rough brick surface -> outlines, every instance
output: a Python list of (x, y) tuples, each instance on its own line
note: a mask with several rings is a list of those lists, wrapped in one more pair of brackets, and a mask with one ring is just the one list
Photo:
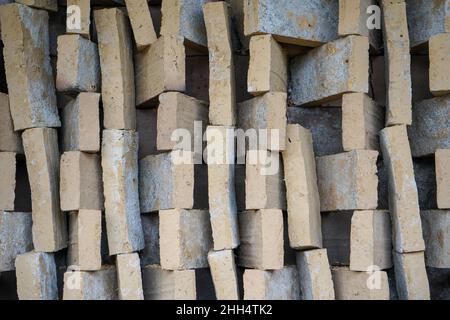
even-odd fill
[[(429, 41), (429, 59), (430, 63), (429, 80), (430, 91), (436, 96), (440, 96), (450, 94), (450, 33), (443, 33), (432, 36)], [(449, 15), (449, 21), (450, 19), (450, 13)]]
[(404, 300), (430, 300), (430, 295), (429, 284), (425, 266), (424, 252), (402, 253), (404, 254), (393, 252), (395, 270), (396, 282), (399, 299)]
[(154, 26), (153, 21), (148, 4), (146, 0), (129, 0), (125, 2), (127, 10), (130, 20), (134, 36), (138, 50), (141, 50), (148, 46), (152, 44), (157, 40), (157, 35)]
[(132, 253), (128, 254), (119, 254), (116, 258), (117, 281), (118, 283), (118, 295), (120, 300), (143, 300), (143, 289), (141, 271), (139, 255), (136, 253)]
[(425, 255), (425, 263), (427, 267), (440, 268), (450, 268), (450, 215), (449, 211), (433, 210), (421, 211), (421, 215), (423, 227), (423, 234), (426, 246)]
[(92, 272), (78, 271), (67, 271), (64, 275), (64, 285), (63, 300), (118, 300), (117, 287), (117, 279), (116, 270), (114, 267), (106, 266), (100, 270)]
[[(80, 10), (80, 28), (71, 28), (72, 26), (76, 27), (75, 23), (77, 18), (78, 17), (72, 16), (77, 13), (71, 13), (73, 14), (66, 19), (72, 23), (66, 23), (66, 32), (70, 34), (79, 34), (88, 39), (90, 38), (91, 14), (91, 0), (67, 0), (67, 7), (69, 8), (73, 5), (78, 6)], [(70, 12), (74, 12), (71, 8)], [(78, 9), (73, 9), (76, 10)]]
[(208, 261), (214, 285), (216, 295), (217, 299), (222, 300), (239, 300), (239, 289), (238, 284), (236, 267), (234, 254), (232, 250), (224, 250), (222, 251), (211, 251), (208, 255)]
[(19, 132), (14, 132), (13, 122), (11, 116), (10, 110), (9, 95), (0, 92), (0, 152), (14, 152), (18, 153), (23, 154), (23, 150), (21, 138)]

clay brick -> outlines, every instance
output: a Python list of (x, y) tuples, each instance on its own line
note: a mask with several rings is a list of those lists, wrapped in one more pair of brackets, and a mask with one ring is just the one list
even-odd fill
[(143, 250), (140, 253), (141, 265), (160, 265), (160, 256), (159, 233), (159, 213), (153, 213), (151, 214), (142, 214), (141, 217), (143, 229), (145, 246)]
[(213, 125), (231, 126), (236, 124), (236, 107), (235, 78), (233, 55), (233, 50), (231, 42), (231, 31), (229, 7), (227, 3), (222, 2), (213, 2), (207, 3), (203, 6), (204, 18), (207, 32), (209, 56), (209, 98), (210, 102), (209, 113), (210, 123)]
[[(383, 271), (374, 274), (370, 274), (365, 272), (356, 272), (352, 271), (347, 268), (332, 268), (332, 274), (335, 290), (336, 300), (389, 300), (390, 297), (387, 273)], [(370, 288), (374, 285), (373, 289)]]
[(372, 5), (377, 5), (377, 1), (373, 0), (339, 0), (339, 23), (338, 30), (339, 36), (356, 35), (364, 36), (369, 38), (370, 45), (375, 49), (379, 50), (382, 46), (381, 41), (381, 33), (376, 29), (369, 30), (367, 26), (368, 18), (374, 13), (368, 14), (367, 11), (368, 7)]
[(100, 94), (96, 93), (91, 93), (83, 92), (78, 95), (76, 99), (68, 103), (62, 110), (62, 116), (63, 124), (62, 129), (63, 151), (79, 151), (95, 153), (100, 151), (100, 127), (99, 110)]
[(430, 298), (429, 283), (425, 265), (424, 252), (404, 253), (403, 254), (394, 252), (394, 262), (396, 283), (398, 295), (400, 300), (429, 300)]
[(395, 250), (400, 253), (421, 251), (425, 249), (422, 232), (419, 209), (417, 186), (414, 176), (413, 165), (405, 126), (394, 126), (381, 131), (380, 136), (381, 146), (384, 162), (388, 171), (389, 181), (389, 203), (393, 232), (393, 245)]
[(295, 266), (290, 266), (279, 270), (269, 271), (254, 270), (248, 269), (244, 271), (244, 300), (299, 300), (300, 292), (297, 270)]
[(27, 129), (22, 133), (23, 144), (25, 152), (27, 168), (31, 190), (33, 227), (33, 243), (36, 251), (49, 252), (59, 251), (67, 246), (66, 216), (60, 212), (59, 189), (59, 156), (57, 134), (56, 129), (44, 128)]
[(23, 148), (20, 133), (14, 131), (13, 122), (11, 117), (9, 101), (9, 95), (0, 92), (0, 152), (13, 152), (23, 154)]
[(250, 44), (250, 61), (249, 65), (247, 86), (250, 93), (257, 95), (271, 91), (287, 92), (288, 72), (288, 59), (287, 55), (283, 49), (271, 35), (256, 35), (251, 37)]
[(240, 233), (240, 245), (238, 251), (238, 255), (237, 264), (243, 267), (264, 270), (269, 270), (282, 269), (284, 265), (283, 213), (281, 210), (271, 209), (263, 209), (265, 210), (249, 211), (243, 212), (238, 215)]
[(56, 0), (16, 0), (15, 2), (39, 9), (42, 9), (52, 11), (57, 11), (58, 9), (58, 1)]
[(450, 209), (450, 149), (437, 149), (435, 155), (435, 168), (437, 195), (437, 207), (440, 209)]
[(207, 156), (208, 164), (208, 197), (214, 243), (214, 250), (232, 249), (236, 248), (239, 244), (237, 216), (237, 208), (235, 190), (235, 166), (232, 161), (234, 161), (234, 152), (235, 148), (234, 131), (232, 127), (208, 126), (206, 132), (208, 144), (207, 148), (208, 152)]
[(116, 264), (118, 287), (118, 295), (120, 300), (144, 300), (140, 261), (138, 253), (131, 253), (129, 254), (121, 254), (117, 255), (116, 260)]
[[(439, 96), (450, 94), (450, 71), (449, 67), (450, 63), (450, 33), (442, 33), (432, 36), (429, 40), (429, 60), (430, 64), (429, 77), (429, 82), (430, 90), (434, 96)], [(450, 14), (449, 19), (450, 21)]]
[(31, 226), (32, 228), (32, 222), (31, 213), (0, 211), (0, 248), (2, 248), (0, 254), (0, 272), (10, 271), (15, 269), (15, 262), (16, 256), (33, 250)]
[(100, 159), (99, 155), (95, 154), (89, 154), (75, 151), (66, 152), (61, 156), (60, 177), (60, 189), (61, 211), (74, 211), (82, 209), (104, 210), (104, 203), (102, 183)]
[(270, 92), (265, 94), (243, 102), (238, 104), (238, 127), (246, 132), (256, 130), (256, 134), (263, 132), (259, 130), (267, 130), (267, 145), (264, 145), (263, 141), (259, 140), (257, 146), (253, 146), (249, 143), (246, 149), (255, 149), (259, 150), (267, 148), (269, 150), (285, 150), (286, 146), (286, 124), (287, 120), (286, 116), (287, 102), (287, 94), (282, 92)]
[(52, 68), (50, 63), (49, 48), (48, 13), (41, 10), (36, 10), (20, 4), (9, 4), (1, 7), (0, 12), (0, 19), (2, 26), (2, 40), (4, 45), (3, 52), (5, 64), (7, 84), (10, 89), (9, 93), (11, 114), (15, 131), (37, 127), (60, 127), (60, 122), (57, 110), (55, 88)]
[(105, 266), (100, 270), (92, 272), (78, 271), (67, 271), (64, 275), (64, 285), (63, 300), (118, 300), (117, 287), (117, 276), (115, 267), (109, 266)]
[(69, 244), (67, 261), (70, 266), (76, 266), (78, 271), (91, 271), (100, 270), (102, 266), (101, 253), (102, 220), (102, 212), (98, 210), (88, 210), (82, 209), (77, 212), (71, 212), (69, 218)]
[(290, 64), (291, 75), (290, 90), (290, 100), (293, 105), (317, 105), (338, 99), (343, 94), (349, 92), (357, 92), (368, 93), (369, 88), (368, 84), (369, 80), (369, 45), (367, 37), (357, 36), (352, 35), (328, 43), (318, 48), (313, 49), (306, 54), (293, 58)]
[(145, 300), (196, 300), (196, 270), (184, 270), (176, 271), (162, 270), (159, 266), (149, 265), (143, 268), (142, 272), (144, 296)]
[(409, 34), (411, 41), (411, 47), (416, 47), (426, 43), (433, 35), (445, 32), (450, 32), (450, 13), (448, 10), (448, 0), (430, 0), (428, 1), (407, 1), (407, 5), (406, 7), (407, 11)]
[(428, 210), (426, 211), (421, 211), (421, 216), (423, 228), (423, 234), (426, 246), (425, 255), (425, 260), (426, 266), (436, 268), (450, 268), (450, 211), (436, 210)]
[(350, 93), (348, 94), (344, 94), (342, 100), (342, 142), (344, 151), (349, 151), (362, 149), (373, 150), (379, 150), (378, 132), (384, 127), (384, 109), (376, 104), (368, 95), (361, 93)]
[(406, 10), (406, 5), (404, 1), (396, 1), (382, 0), (383, 24), (384, 47), (386, 52), (385, 64), (386, 74), (386, 126), (397, 125), (411, 125), (412, 117), (411, 110), (412, 106), (411, 75), (411, 67), (410, 46)]
[[(188, 150), (184, 151), (189, 151), (193, 150), (196, 136), (195, 137), (196, 132), (194, 130), (195, 126), (194, 121), (201, 122), (202, 126), (208, 124), (208, 105), (204, 102), (177, 92), (168, 92), (160, 95), (157, 116), (157, 150), (164, 150), (181, 149), (175, 147), (180, 144), (176, 141), (172, 141), (172, 135), (176, 129), (187, 130), (192, 138)], [(203, 134), (201, 127), (199, 134)]]
[(102, 86), (102, 98), (104, 114), (104, 127), (107, 129), (135, 129), (135, 82), (132, 52), (131, 35), (128, 24), (128, 19), (120, 9), (116, 8), (95, 10), (94, 15), (98, 39), (98, 44), (100, 59)]
[(212, 0), (166, 0), (162, 2), (161, 9), (162, 13), (161, 30), (161, 36), (179, 36), (183, 37), (187, 45), (195, 47), (207, 47), (207, 40), (205, 24), (202, 7), (206, 3), (210, 2)]
[(157, 108), (153, 109), (136, 109), (137, 123), (137, 129), (139, 136), (139, 159), (142, 159), (149, 155), (157, 154)]
[(162, 93), (168, 91), (175, 91), (184, 92), (186, 88), (186, 55), (182, 37), (172, 36), (170, 37), (161, 37), (148, 48), (140, 52), (135, 56), (136, 82), (136, 105), (143, 107), (153, 103), (155, 99)]
[(17, 292), (19, 300), (58, 300), (57, 276), (55, 260), (53, 254), (32, 251), (24, 254), (17, 255), (15, 263), (17, 282)]
[(418, 102), (413, 105), (413, 122), (412, 126), (408, 127), (408, 134), (411, 144), (412, 157), (419, 157), (430, 156), (435, 153), (437, 149), (450, 149), (450, 124), (447, 115), (450, 110), (450, 97), (448, 94), (447, 96), (434, 98)]
[[(91, 0), (67, 0), (67, 8), (68, 8), (67, 12), (68, 18), (69, 23), (66, 22), (66, 33), (71, 34), (79, 34), (85, 38), (90, 39), (90, 27), (91, 21), (90, 17), (91, 13)], [(79, 10), (80, 18), (80, 29), (69, 28), (74, 24), (69, 21), (76, 21), (75, 13), (69, 6), (78, 6)], [(71, 15), (68, 15), (70, 11)]]
[(361, 210), (376, 209), (378, 200), (377, 190), (378, 182), (376, 161), (377, 163), (378, 152), (371, 150), (356, 150), (350, 152), (316, 158), (321, 211), (356, 210)]
[(317, 183), (316, 168), (311, 133), (306, 129), (298, 125), (287, 125), (287, 143), (286, 150), (282, 152), (284, 171), (284, 176), (286, 188), (288, 219), (289, 243), (291, 247), (296, 249), (319, 248), (322, 246), (322, 242), (320, 228), (320, 203)]
[(372, 266), (378, 266), (381, 270), (390, 269), (392, 266), (392, 260), (391, 253), (392, 249), (391, 226), (389, 213), (384, 211), (355, 211), (352, 215), (350, 241), (350, 270), (366, 272)]
[(247, 156), (245, 178), (245, 209), (249, 210), (260, 209), (277, 209), (286, 210), (286, 190), (284, 182), (284, 177), (280, 154), (277, 152), (271, 152), (264, 150), (258, 151), (248, 151)]
[[(200, 193), (203, 187), (206, 187), (206, 167), (203, 165), (194, 165), (191, 160), (189, 164), (183, 163), (178, 163), (178, 157), (174, 152), (147, 156), (139, 162), (140, 204), (141, 212), (146, 213), (160, 210), (173, 209), (177, 208), (182, 209), (203, 209), (207, 208), (208, 204), (205, 193)], [(192, 160), (192, 153), (188, 152), (188, 154)]]
[(14, 211), (15, 198), (16, 176), (16, 153), (10, 152), (0, 152), (0, 175), (2, 178), (2, 186), (0, 189), (0, 210)]
[(289, 0), (281, 0), (276, 2), (268, 0), (253, 0), (251, 1), (244, 1), (244, 31), (245, 35), (249, 35), (265, 33), (273, 34), (277, 41), (304, 46), (309, 46), (313, 47), (321, 45), (323, 43), (335, 40), (338, 36), (337, 32), (338, 26), (338, 1), (334, 0), (330, 1), (321, 0), (312, 2), (308, 1), (304, 2), (293, 2)]
[(143, 249), (144, 245), (143, 233), (140, 216), (138, 182), (138, 154), (137, 149), (138, 139), (137, 134), (133, 131), (111, 130), (103, 130), (102, 151), (103, 186), (105, 201), (105, 213), (107, 226), (108, 244), (110, 256), (121, 253), (129, 253)]
[(211, 251), (208, 255), (208, 260), (214, 285), (215, 291), (216, 296), (218, 300), (239, 300), (239, 289), (237, 279), (237, 274), (234, 255), (233, 250), (225, 250), (221, 251)]
[(58, 55), (57, 66), (56, 89), (61, 92), (96, 92), (100, 90), (100, 64), (97, 44), (76, 34), (74, 35), (62, 35), (58, 37)]
[(154, 43), (157, 39), (157, 35), (154, 28), (153, 21), (148, 4), (146, 0), (127, 0), (125, 2), (127, 10), (130, 20), (134, 36), (138, 50), (142, 50), (146, 47)]
[(175, 209), (173, 210), (161, 210), (159, 213), (159, 237), (161, 264), (162, 269), (169, 270), (181, 270), (203, 268), (208, 268), (207, 255), (213, 244), (208, 211)]
[(333, 283), (326, 249), (319, 249), (315, 250), (297, 252), (296, 256), (300, 287), (301, 297), (302, 300), (334, 300), (335, 296)]

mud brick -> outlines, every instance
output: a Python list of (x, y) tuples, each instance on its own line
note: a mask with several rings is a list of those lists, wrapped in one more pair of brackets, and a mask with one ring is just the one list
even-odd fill
[(437, 207), (440, 209), (450, 209), (450, 149), (437, 149), (435, 155), (435, 167), (437, 198)]
[(445, 210), (429, 210), (425, 211), (421, 211), (421, 216), (423, 227), (423, 234), (426, 246), (425, 255), (425, 262), (426, 266), (436, 268), (450, 268), (450, 257), (448, 253), (450, 252), (450, 212)]
[[(433, 36), (429, 40), (429, 60), (430, 64), (429, 77), (429, 81), (430, 91), (436, 96), (440, 96), (450, 94), (450, 71), (449, 67), (450, 63), (450, 33), (441, 33)], [(450, 24), (450, 13), (449, 15), (449, 26)], [(450, 25), (449, 27), (449, 32), (450, 32)]]
[(208, 260), (214, 285), (215, 291), (216, 296), (218, 300), (239, 300), (239, 290), (237, 277), (237, 273), (234, 255), (233, 250), (223, 250), (221, 251), (211, 251), (208, 255)]
[(394, 252), (394, 261), (395, 273), (398, 295), (400, 300), (430, 300), (430, 295), (428, 277), (426, 272), (425, 263), (424, 252), (402, 253)]
[(20, 133), (14, 131), (13, 122), (11, 117), (9, 101), (9, 95), (0, 92), (0, 152), (13, 152), (23, 154), (23, 148)]
[(0, 210), (14, 211), (15, 198), (16, 178), (16, 153), (10, 152), (0, 152), (0, 175), (3, 179), (2, 186), (0, 189)]
[(120, 300), (144, 300), (143, 292), (143, 288), (139, 255), (136, 253), (130, 253), (128, 254), (121, 254), (117, 255), (116, 262), (117, 275), (118, 289), (118, 295)]
[(154, 28), (153, 21), (148, 4), (146, 0), (129, 0), (125, 2), (127, 10), (130, 20), (136, 44), (138, 50), (143, 50), (143, 49), (157, 41), (157, 35)]

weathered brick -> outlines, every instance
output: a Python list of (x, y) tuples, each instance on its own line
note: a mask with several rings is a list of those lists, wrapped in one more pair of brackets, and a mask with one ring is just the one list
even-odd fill
[(130, 253), (128, 254), (121, 254), (117, 255), (116, 260), (117, 279), (118, 285), (118, 295), (120, 300), (144, 300), (143, 292), (143, 288), (139, 255), (136, 253)]
[(393, 232), (393, 245), (395, 250), (400, 253), (421, 251), (425, 249), (422, 232), (419, 209), (417, 186), (414, 176), (413, 165), (405, 126), (394, 126), (381, 131), (380, 136), (382, 153), (385, 165), (388, 171), (389, 181), (389, 203)]
[(221, 251), (211, 251), (208, 255), (208, 261), (214, 285), (215, 293), (218, 300), (239, 300), (239, 289), (238, 284), (236, 267), (234, 254), (233, 250), (223, 250)]
[(57, 11), (58, 9), (58, 1), (56, 0), (16, 0), (15, 2), (39, 9), (42, 9), (52, 11)]
[(104, 114), (104, 127), (107, 129), (135, 129), (135, 81), (133, 63), (131, 37), (128, 20), (124, 13), (118, 8), (95, 10), (94, 15), (98, 39), (98, 44), (100, 59), (102, 85), (102, 98)]
[(50, 63), (49, 48), (48, 13), (41, 10), (36, 10), (20, 4), (9, 4), (1, 7), (0, 12), (0, 21), (2, 25), (2, 40), (4, 45), (3, 52), (5, 64), (7, 84), (10, 89), (9, 93), (11, 114), (15, 131), (37, 127), (60, 127), (60, 122), (57, 111), (55, 87), (52, 68)]
[(249, 35), (265, 33), (273, 34), (278, 41), (305, 46), (318, 46), (323, 43), (335, 40), (338, 36), (337, 32), (338, 26), (338, 12), (339, 8), (337, 0), (326, 1), (322, 0), (312, 2), (308, 1), (304, 2), (293, 2), (289, 0), (280, 0), (276, 2), (268, 0), (244, 0), (244, 29), (245, 35)]
[(97, 44), (76, 34), (72, 35), (62, 35), (58, 37), (58, 55), (57, 66), (56, 89), (62, 92), (96, 92), (100, 90), (100, 64)]
[(31, 191), (33, 227), (33, 243), (36, 251), (49, 252), (59, 251), (67, 246), (66, 215), (62, 214), (60, 210), (59, 191), (59, 156), (57, 134), (56, 129), (44, 128), (25, 129), (22, 136)]
[(175, 209), (173, 210), (161, 210), (159, 213), (159, 238), (161, 263), (161, 267), (166, 270), (181, 270), (203, 268), (208, 268), (207, 255), (213, 244), (208, 211)]
[(328, 43), (318, 48), (313, 49), (306, 54), (293, 58), (290, 63), (291, 78), (290, 85), (290, 100), (293, 105), (319, 105), (326, 102), (335, 100), (345, 93), (350, 92), (357, 92), (368, 93), (369, 88), (368, 84), (369, 80), (369, 45), (367, 37), (357, 36), (352, 35)]
[(436, 181), (437, 207), (440, 209), (450, 209), (450, 149), (437, 149), (435, 155), (435, 169)]
[(105, 211), (107, 227), (109, 254), (113, 255), (121, 253), (128, 253), (141, 250), (144, 246), (143, 234), (140, 216), (138, 182), (138, 154), (137, 149), (138, 139), (137, 135), (134, 131), (112, 130), (103, 130), (102, 151), (103, 186), (105, 201)]
[(429, 284), (425, 265), (424, 252), (402, 253), (393, 252), (394, 259), (395, 275), (398, 295), (400, 300), (430, 300), (430, 295)]
[(299, 278), (301, 297), (302, 300), (334, 300), (335, 296), (333, 283), (326, 249), (316, 249), (318, 250), (299, 251), (296, 255)]
[(4, 93), (0, 93), (0, 152), (13, 152), (23, 154), (23, 148), (20, 133), (14, 131), (13, 122), (11, 117), (9, 101), (9, 96)]
[(287, 199), (288, 219), (289, 243), (291, 247), (297, 249), (318, 248), (322, 247), (320, 212), (320, 204), (316, 172), (316, 166), (313, 149), (311, 132), (298, 125), (288, 125), (287, 130), (287, 145), (286, 150), (282, 152)]
[(426, 246), (425, 255), (425, 260), (426, 266), (436, 268), (450, 268), (450, 211), (438, 210), (428, 210), (426, 211), (421, 211), (421, 216), (423, 228), (423, 234)]
[[(450, 33), (440, 33), (429, 38), (429, 60), (430, 64), (429, 77), (429, 81), (430, 91), (436, 96), (440, 96), (450, 94)], [(450, 20), (450, 13), (449, 15), (449, 22)]]
[(0, 152), (0, 175), (3, 179), (2, 183), (2, 187), (0, 189), (0, 210), (14, 211), (15, 198), (16, 176), (16, 153), (10, 152)]
[(148, 4), (146, 0), (127, 0), (125, 2), (127, 10), (130, 20), (136, 44), (138, 50), (143, 50), (148, 46), (154, 43), (157, 39), (157, 35), (154, 28), (153, 21)]
[[(71, 15), (67, 14), (68, 15), (67, 20), (69, 20), (69, 23), (66, 22), (66, 33), (71, 34), (79, 34), (84, 37), (88, 39), (90, 38), (91, 12), (91, 0), (67, 0), (67, 13), (71, 12)], [(78, 6), (79, 10), (79, 20), (80, 24), (79, 27), (81, 28), (76, 28), (76, 24), (75, 24), (77, 17), (75, 16), (78, 12), (72, 10), (78, 10), (70, 6)], [(74, 28), (70, 27), (74, 26)]]

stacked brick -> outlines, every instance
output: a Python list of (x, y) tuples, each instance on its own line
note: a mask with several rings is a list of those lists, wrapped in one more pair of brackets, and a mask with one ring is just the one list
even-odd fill
[(0, 172), (4, 180), (0, 193), (0, 294), (3, 275), (16, 275), (18, 299), (113, 300), (209, 299), (234, 300), (351, 300), (430, 299), (433, 295), (432, 279), (450, 269), (450, 127), (448, 119), (450, 104), (450, 38), (448, 1), (322, 0), (307, 1), (273, 0), (116, 0), (68, 0), (64, 6), (55, 1), (12, 1), (0, 6), (0, 20), (7, 89), (1, 82), (0, 105)]

